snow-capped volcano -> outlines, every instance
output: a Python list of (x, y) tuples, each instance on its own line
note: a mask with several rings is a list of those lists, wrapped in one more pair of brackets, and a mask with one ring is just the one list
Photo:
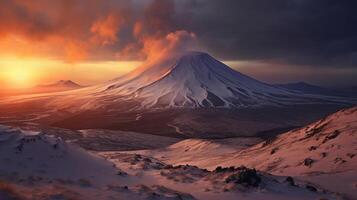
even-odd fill
[(147, 109), (188, 108), (204, 108), (208, 107), (229, 108), (253, 108), (267, 106), (284, 106), (300, 104), (325, 104), (348, 105), (354, 104), (357, 100), (348, 98), (315, 94), (304, 93), (277, 86), (271, 85), (254, 79), (239, 72), (234, 70), (206, 53), (198, 52), (185, 52), (149, 61), (128, 74), (102, 84), (73, 91), (69, 91), (47, 95), (43, 95), (31, 96), (31, 98), (18, 97), (9, 98), (0, 102), (4, 104), (18, 102), (24, 102), (46, 99), (46, 105), (51, 108), (78, 110), (114, 110), (127, 111)]
[[(206, 53), (198, 52), (186, 52), (186, 53), (157, 62), (151, 65), (142, 67), (127, 75), (114, 80), (106, 85), (103, 92), (109, 94), (120, 94), (129, 98), (140, 99), (142, 106), (147, 108), (154, 107), (243, 107), (263, 105), (278, 105), (305, 102), (308, 98), (289, 90), (264, 83), (247, 76), (234, 70)], [(312, 103), (317, 100), (314, 96), (309, 96), (308, 101)]]

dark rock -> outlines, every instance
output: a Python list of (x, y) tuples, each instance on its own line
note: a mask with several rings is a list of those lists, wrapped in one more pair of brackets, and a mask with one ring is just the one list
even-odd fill
[(53, 149), (57, 149), (59, 144), (57, 143), (53, 145)]
[(217, 168), (213, 171), (217, 173), (223, 172), (223, 168), (220, 166), (216, 167)]
[(340, 133), (340, 131), (336, 130), (334, 132), (325, 137), (324, 141), (323, 139), (323, 143), (324, 143), (332, 139), (334, 139), (338, 137)]
[(336, 164), (339, 163), (341, 164), (346, 162), (348, 162), (340, 157), (336, 157), (334, 161)]
[(265, 140), (262, 146), (263, 147), (265, 147), (273, 143), (276, 139), (277, 138), (267, 138), (269, 139)]
[(18, 152), (22, 152), (23, 151), (24, 143), (21, 142), (18, 146), (16, 146), (17, 153)]
[(310, 158), (306, 158), (303, 163), (304, 163), (305, 166), (311, 167), (312, 165), (315, 161), (314, 160)]
[(328, 123), (327, 123), (314, 127), (307, 132), (304, 138), (300, 139), (302, 140), (312, 137), (321, 132), (325, 127), (326, 125), (327, 127)]
[(277, 153), (275, 152), (279, 149), (277, 147), (275, 148), (273, 148), (270, 153), (271, 155), (275, 153)]
[(261, 178), (260, 177), (257, 173), (255, 169), (253, 169), (245, 168), (234, 174), (233, 174), (227, 178), (226, 178), (225, 182), (228, 183), (235, 182), (233, 183), (240, 184), (247, 186), (258, 187), (261, 182)]
[(223, 168), (220, 166), (219, 166), (212, 172), (217, 173), (221, 173), (232, 172), (239, 171), (241, 169), (245, 169), (245, 168), (244, 166), (236, 168), (233, 166)]
[(127, 174), (127, 173), (122, 171), (118, 171), (117, 174), (117, 175), (122, 176), (126, 176)]
[(160, 196), (160, 195), (154, 192), (152, 192), (152, 196)]
[(296, 186), (293, 178), (289, 176), (290, 177), (287, 177), (285, 181), (290, 185), (292, 186)]
[(317, 148), (317, 146), (311, 146), (311, 148), (310, 146), (308, 150), (311, 151), (318, 149)]
[(163, 169), (170, 169), (174, 168), (173, 165), (165, 165)]
[(137, 160), (141, 160), (142, 158), (142, 156), (138, 154), (135, 154), (134, 159)]
[(349, 153), (345, 154), (350, 158), (353, 158), (356, 154)]
[(317, 189), (315, 187), (310, 185), (306, 185), (306, 189), (307, 189), (313, 192), (317, 192)]
[(227, 171), (232, 172), (236, 171), (235, 170), (235, 168), (236, 167), (233, 166), (229, 167)]

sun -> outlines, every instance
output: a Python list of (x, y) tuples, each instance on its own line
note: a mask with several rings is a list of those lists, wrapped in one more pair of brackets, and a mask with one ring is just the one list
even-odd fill
[(9, 58), (4, 58), (6, 59), (1, 59), (0, 64), (0, 82), (5, 84), (0, 86), (11, 89), (21, 89), (30, 88), (34, 86), (36, 77), (38, 76), (38, 71), (34, 66), (38, 65), (38, 62), (33, 60), (29, 60)]
[(31, 86), (32, 82), (32, 76), (31, 71), (24, 67), (13, 67), (10, 69), (8, 69), (6, 75), (7, 81), (13, 89), (14, 88), (27, 88)]

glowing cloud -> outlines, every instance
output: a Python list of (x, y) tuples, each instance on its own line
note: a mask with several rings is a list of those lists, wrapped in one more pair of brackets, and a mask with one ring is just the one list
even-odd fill
[(122, 18), (116, 14), (111, 14), (102, 19), (97, 20), (92, 26), (91, 28), (91, 32), (95, 34), (94, 35), (92, 39), (93, 42), (97, 43), (97, 42), (103, 45), (114, 44), (112, 43), (118, 42), (118, 38), (117, 35), (119, 31), (120, 27), (124, 22), (123, 18)]

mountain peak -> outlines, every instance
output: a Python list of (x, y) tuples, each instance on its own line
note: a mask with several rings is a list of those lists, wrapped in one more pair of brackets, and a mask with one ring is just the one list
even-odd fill
[(33, 88), (33, 92), (35, 93), (52, 92), (57, 92), (71, 90), (82, 88), (82, 86), (70, 80), (59, 80), (59, 81), (49, 84), (47, 84), (39, 85)]
[(61, 80), (57, 81), (57, 83), (73, 83), (73, 81), (69, 80)]
[(183, 53), (176, 57), (177, 63), (181, 61), (182, 62), (186, 61), (187, 62), (191, 62), (195, 60), (215, 60), (214, 58), (207, 53), (203, 52), (195, 51), (187, 51)]
[(204, 52), (191, 51), (187, 51), (173, 58), (168, 62), (169, 58), (147, 68), (136, 75), (124, 78), (106, 87), (106, 92), (122, 94), (140, 99), (143, 107), (225, 107), (245, 107), (249, 105), (264, 104), (270, 104), (289, 92), (261, 82), (247, 76), (236, 71)]
[(67, 86), (79, 86), (79, 85), (71, 80), (60, 80), (55, 83), (56, 85)]
[(54, 83), (42, 85), (37, 86), (40, 87), (72, 87), (74, 88), (79, 87), (77, 88), (81, 87), (80, 85), (76, 83), (71, 80), (60, 80)]
[(125, 76), (112, 81), (103, 87), (104, 94), (122, 96), (129, 99), (133, 99), (141, 104), (140, 108), (177, 108), (188, 107), (192, 108), (207, 107), (236, 107), (234, 108), (265, 106), (277, 106), (308, 102), (308, 103), (321, 102), (321, 97), (304, 96), (300, 92), (282, 87), (276, 86), (261, 82), (243, 74), (233, 69), (204, 52), (188, 51), (177, 55), (165, 58), (149, 65), (143, 66)]
[(201, 56), (205, 56), (209, 55), (208, 53), (197, 51), (186, 51), (180, 55), (182, 56), (180, 57), (194, 57)]

